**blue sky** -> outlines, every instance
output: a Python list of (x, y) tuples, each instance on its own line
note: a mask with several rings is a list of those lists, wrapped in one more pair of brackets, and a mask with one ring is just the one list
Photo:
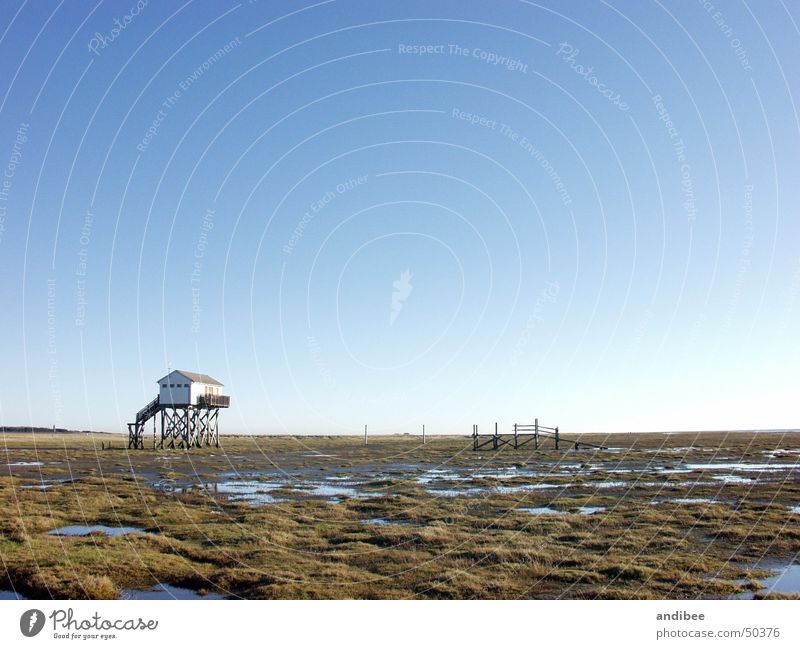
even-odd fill
[(0, 423), (119, 430), (155, 393), (155, 381), (171, 367), (210, 373), (224, 383), (234, 405), (225, 415), (224, 432), (356, 433), (367, 422), (375, 432), (456, 432), (538, 418), (566, 430), (649, 430), (796, 427), (800, 270), (798, 69), (800, 12), (780, 2), (356, 2), (9, 2), (0, 19), (0, 165), (0, 276), (2, 280)]

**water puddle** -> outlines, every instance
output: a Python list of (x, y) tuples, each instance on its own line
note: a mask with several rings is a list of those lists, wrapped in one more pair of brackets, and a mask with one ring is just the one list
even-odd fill
[(196, 591), (167, 584), (158, 584), (154, 588), (145, 590), (131, 589), (123, 590), (120, 599), (129, 600), (167, 600), (171, 599), (182, 600), (220, 600), (224, 597), (216, 593), (209, 593), (205, 595), (200, 595)]
[(549, 507), (529, 507), (527, 508), (520, 508), (516, 511), (518, 511), (534, 515), (565, 515), (569, 512), (557, 510)]
[[(536, 515), (570, 515), (572, 512), (561, 510), (557, 510), (550, 507), (529, 507), (525, 508), (518, 508), (517, 511)], [(586, 516), (607, 510), (606, 507), (600, 506), (581, 506), (576, 513), (580, 515)]]
[(68, 478), (66, 479), (43, 479), (40, 483), (36, 484), (22, 485), (21, 488), (26, 489), (32, 489), (45, 490), (59, 485), (73, 483), (76, 479)]
[(319, 484), (313, 485), (309, 492), (311, 496), (324, 498), (335, 497), (368, 498), (381, 497), (382, 493), (361, 491), (356, 486), (330, 485)]
[(721, 449), (713, 447), (698, 447), (688, 446), (686, 447), (673, 447), (667, 448), (647, 449), (646, 452), (653, 453), (669, 453), (673, 454), (693, 452), (719, 452)]
[(714, 475), (711, 479), (717, 480), (723, 482), (727, 484), (742, 484), (753, 483), (757, 481), (752, 478), (745, 477), (733, 475)]
[(495, 490), (500, 493), (514, 493), (534, 491), (548, 489), (567, 488), (575, 485), (569, 483), (565, 484), (545, 483), (537, 483), (535, 484), (513, 485), (496, 487)]
[[(773, 576), (763, 579), (757, 580), (765, 587), (759, 593), (763, 595), (771, 593), (794, 594), (800, 593), (800, 564), (775, 566), (775, 564), (758, 564), (755, 566), (750, 566), (776, 571)], [(732, 599), (754, 599), (755, 593), (751, 591), (732, 596)]]
[[(345, 484), (331, 484), (324, 482), (314, 482), (304, 481), (299, 483), (273, 482), (250, 480), (244, 481), (230, 481), (206, 484), (204, 488), (210, 492), (227, 496), (229, 500), (234, 501), (247, 502), (254, 505), (259, 505), (286, 502), (292, 499), (317, 498), (338, 502), (339, 498), (368, 498), (379, 497), (384, 494), (368, 491), (363, 491), (359, 483)], [(290, 490), (295, 493), (281, 493), (277, 495), (269, 493), (276, 490)]]
[(22, 600), (27, 599), (18, 593), (12, 591), (8, 591), (0, 590), (0, 601), (9, 600)]
[(668, 500), (671, 502), (685, 504), (720, 504), (721, 501), (711, 498), (704, 498), (698, 497), (694, 498), (688, 497), (681, 498), (673, 498)]
[(446, 496), (451, 497), (455, 496), (488, 495), (492, 493), (508, 494), (534, 492), (544, 490), (578, 488), (601, 489), (611, 489), (625, 487), (630, 483), (623, 481), (597, 481), (599, 482), (573, 483), (542, 483), (511, 485), (500, 485), (489, 487), (468, 487), (457, 489), (442, 487), (425, 489), (428, 494), (436, 496)]
[(410, 526), (414, 524), (406, 521), (396, 521), (390, 520), (383, 518), (372, 518), (368, 519), (363, 519), (358, 522), (366, 525), (387, 526)]
[(727, 463), (711, 463), (687, 464), (686, 467), (694, 470), (705, 470), (703, 469), (718, 470), (749, 471), (792, 471), (800, 469), (800, 465), (787, 463), (757, 463), (735, 462)]
[(439, 497), (452, 497), (467, 496), (488, 495), (491, 490), (484, 488), (465, 488), (461, 489), (443, 488), (432, 488), (425, 490), (428, 495)]
[(628, 483), (621, 481), (603, 481), (599, 482), (586, 483), (582, 486), (602, 489), (619, 488), (627, 486)]
[(467, 479), (466, 477), (460, 474), (447, 471), (433, 470), (426, 471), (426, 473), (415, 478), (418, 483), (427, 484), (436, 481), (462, 481)]
[(661, 482), (637, 482), (635, 483), (637, 487), (658, 487), (664, 489), (670, 489), (680, 487), (688, 487), (688, 488), (712, 485), (716, 486), (714, 482), (703, 480), (697, 480), (693, 481), (689, 481), (671, 482), (667, 481)]
[(800, 514), (800, 506), (789, 506), (788, 509), (791, 513)]
[(279, 489), (285, 485), (281, 482), (241, 481), (227, 481), (223, 482), (213, 483), (205, 485), (206, 489), (215, 493), (223, 494), (246, 495), (257, 495), (261, 494), (266, 495), (268, 491)]
[(142, 533), (147, 533), (143, 529), (136, 527), (125, 527), (127, 526), (112, 527), (101, 525), (86, 526), (80, 525), (69, 525), (49, 531), (47, 535), (66, 536), (86, 536), (93, 533), (102, 533), (110, 537), (120, 536), (125, 534)]

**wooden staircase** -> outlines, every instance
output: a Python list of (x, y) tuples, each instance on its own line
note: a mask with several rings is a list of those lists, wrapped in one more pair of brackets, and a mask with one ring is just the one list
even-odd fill
[(128, 448), (143, 448), (143, 440), (146, 422), (150, 419), (159, 411), (160, 402), (158, 396), (136, 413), (135, 423), (128, 423), (129, 435), (129, 439)]

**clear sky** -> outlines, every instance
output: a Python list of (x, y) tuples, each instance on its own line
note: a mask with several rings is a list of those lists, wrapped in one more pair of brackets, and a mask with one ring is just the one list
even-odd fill
[(170, 367), (211, 373), (233, 398), (222, 432), (297, 433), (399, 432), (470, 432), (473, 423), (540, 421), (572, 431), (798, 427), (798, 324), (800, 320), (800, 130), (799, 108), (800, 10), (795, 2), (522, 1), (299, 1), (75, 2), (4, 0), (0, 26), (0, 346), (0, 423), (119, 430), (156, 394), (156, 382)]

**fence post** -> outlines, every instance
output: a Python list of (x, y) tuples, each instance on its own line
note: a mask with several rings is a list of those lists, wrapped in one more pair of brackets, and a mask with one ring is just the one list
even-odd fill
[(424, 445), (425, 443), (425, 426), (423, 423), (422, 430), (422, 439)]
[(473, 434), (472, 432), (473, 440), (473, 450), (476, 451), (478, 450), (477, 427), (474, 423), (473, 426)]
[(365, 423), (364, 430), (364, 444), (366, 445), (368, 444), (367, 437), (367, 426)]
[(497, 450), (498, 446), (498, 425), (496, 421), (495, 423), (495, 428), (493, 440), (493, 449)]
[(518, 440), (517, 425), (515, 422), (514, 427), (514, 448), (517, 449), (518, 447)]
[(537, 451), (539, 447), (539, 435), (538, 422), (538, 418), (536, 418), (535, 421), (534, 442), (534, 447)]
[(559, 450), (559, 428), (555, 426), (555, 446), (556, 450)]

